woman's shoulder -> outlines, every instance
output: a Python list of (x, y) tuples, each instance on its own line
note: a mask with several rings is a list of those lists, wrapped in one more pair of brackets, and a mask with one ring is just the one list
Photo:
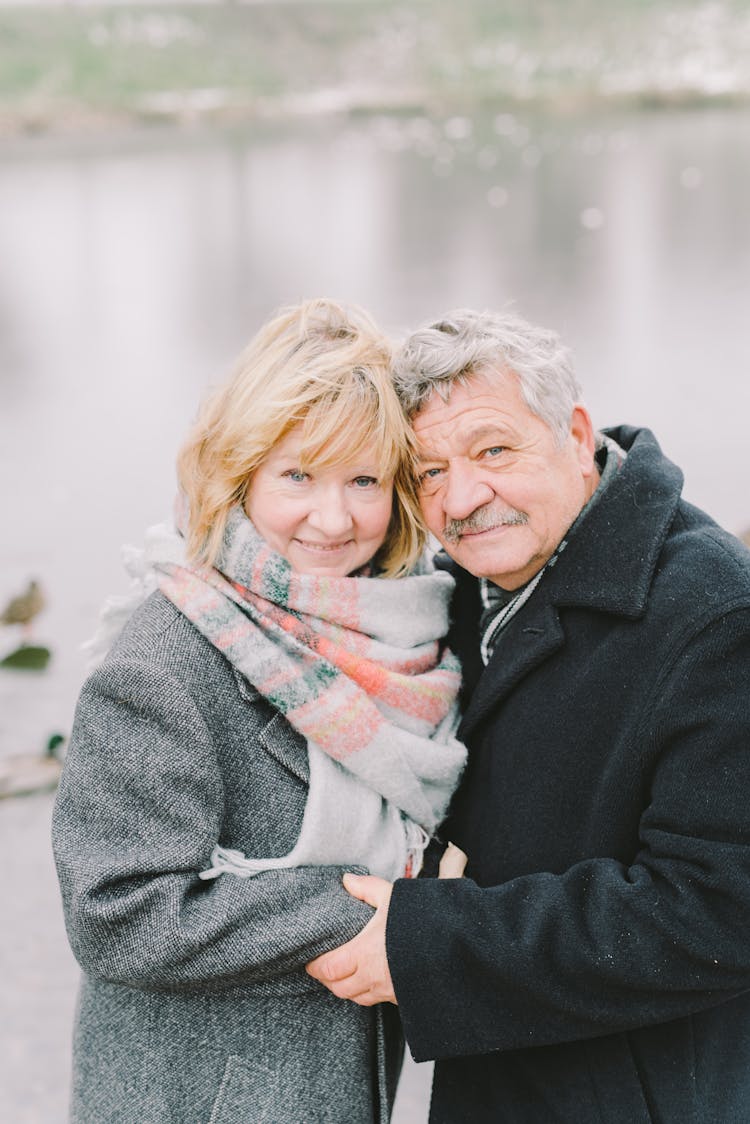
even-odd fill
[(78, 696), (71, 746), (119, 737), (122, 745), (133, 729), (145, 721), (153, 730), (161, 729), (163, 738), (184, 737), (196, 745), (202, 738), (204, 746), (219, 739), (225, 748), (235, 746), (235, 731), (242, 731), (245, 742), (270, 723), (275, 714), (257, 692), (171, 602), (159, 592), (151, 593), (131, 614), (103, 660), (91, 669)]
[(100, 665), (100, 671), (105, 674), (124, 664), (137, 664), (171, 674), (182, 680), (198, 678), (204, 680), (231, 675), (231, 669), (224, 658), (193, 625), (158, 589), (149, 595), (131, 614)]
[(157, 590), (149, 595), (134, 608), (118, 632), (110, 638), (110, 645), (101, 664), (117, 660), (149, 660), (168, 641), (170, 633), (183, 633), (183, 639), (191, 642), (190, 632), (196, 631), (161, 592)]

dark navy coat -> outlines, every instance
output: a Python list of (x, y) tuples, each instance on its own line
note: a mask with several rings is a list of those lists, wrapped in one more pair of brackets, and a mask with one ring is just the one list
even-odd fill
[(469, 765), (444, 832), (470, 855), (466, 879), (397, 881), (390, 908), (386, 946), (405, 1032), (416, 1060), (437, 1059), (431, 1116), (432, 1124), (498, 1122), (505, 1124), (641, 1124), (748, 1124), (750, 1112), (750, 552), (700, 511), (681, 500), (682, 473), (663, 456), (651, 432), (624, 427), (610, 432), (630, 454), (529, 600), (508, 625), (486, 670), (479, 664), (477, 581), (460, 571), (452, 643), (465, 661), (470, 699), (460, 734), (470, 747)]

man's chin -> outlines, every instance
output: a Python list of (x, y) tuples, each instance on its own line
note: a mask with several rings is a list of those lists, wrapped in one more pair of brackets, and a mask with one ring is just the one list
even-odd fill
[(521, 587), (535, 574), (534, 564), (532, 559), (512, 559), (506, 555), (501, 559), (494, 551), (492, 555), (481, 549), (478, 543), (468, 543), (464, 537), (458, 544), (442, 542), (443, 549), (461, 567), (476, 578), (484, 578), (509, 592)]

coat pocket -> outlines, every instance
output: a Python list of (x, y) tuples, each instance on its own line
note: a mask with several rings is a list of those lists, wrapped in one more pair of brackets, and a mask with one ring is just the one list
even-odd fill
[(279, 1094), (277, 1075), (258, 1062), (236, 1055), (230, 1055), (227, 1061), (221, 1084), (207, 1124), (283, 1124), (284, 1119)]

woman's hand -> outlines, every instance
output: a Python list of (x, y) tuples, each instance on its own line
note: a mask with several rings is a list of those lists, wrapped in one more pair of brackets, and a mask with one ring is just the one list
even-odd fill
[(439, 879), (456, 878), (463, 877), (468, 858), (466, 854), (456, 845), (449, 841), (439, 863), (438, 874)]

